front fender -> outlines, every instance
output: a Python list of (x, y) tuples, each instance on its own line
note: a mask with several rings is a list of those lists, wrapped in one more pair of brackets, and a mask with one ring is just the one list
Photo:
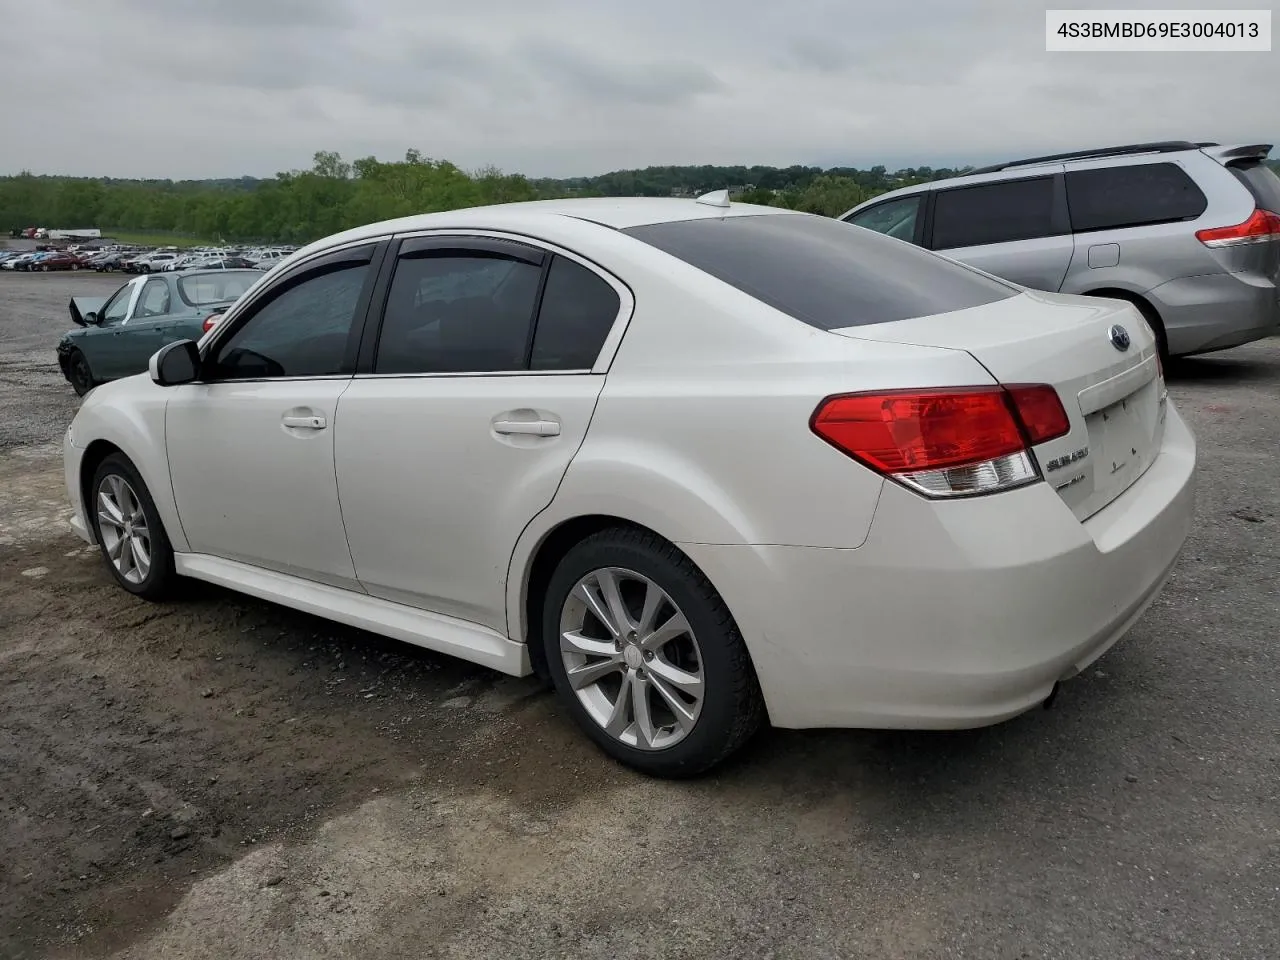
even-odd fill
[(138, 375), (101, 385), (87, 395), (72, 423), (72, 444), (83, 451), (93, 448), (95, 444), (106, 443), (116, 447), (130, 459), (146, 484), (174, 550), (181, 553), (190, 550), (181, 526), (171, 483), (165, 446), (165, 412), (171, 389), (154, 384), (147, 375)]

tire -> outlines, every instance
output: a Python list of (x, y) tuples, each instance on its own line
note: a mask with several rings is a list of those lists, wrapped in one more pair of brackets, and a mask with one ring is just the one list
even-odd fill
[[(706, 577), (676, 547), (649, 532), (619, 527), (597, 532), (569, 550), (549, 580), (542, 622), (542, 636), (549, 672), (559, 698), (587, 735), (609, 756), (645, 774), (671, 779), (698, 776), (721, 762), (745, 744), (765, 719), (763, 701), (747, 649), (728, 609)], [(595, 596), (598, 610), (610, 579), (615, 583), (628, 620), (617, 643), (609, 639), (613, 634), (582, 598), (584, 591)], [(662, 595), (646, 634), (642, 610), (655, 587)], [(562, 653), (561, 635), (567, 631), (581, 637), (589, 653), (570, 647)], [(575, 688), (568, 670), (593, 678)], [(680, 702), (685, 722), (681, 724), (670, 697)], [(636, 708), (643, 702), (649, 724), (643, 725)], [(670, 629), (682, 613), (687, 629)], [(619, 718), (610, 731), (610, 716)]]
[[(174, 566), (173, 551), (149, 491), (131, 461), (121, 453), (114, 453), (105, 458), (95, 472), (86, 506), (106, 564), (116, 582), (132, 594), (153, 602), (163, 600), (174, 592), (178, 578)], [(131, 546), (132, 541), (144, 547), (141, 554)], [(104, 515), (117, 517), (116, 524), (103, 519)], [(112, 558), (112, 552), (119, 552), (120, 562)], [(109, 512), (108, 501), (116, 509)]]
[(72, 264), (71, 267), (72, 272), (79, 271), (81, 265), (77, 264)]
[(42, 265), (41, 268), (42, 272), (49, 272), (50, 268), (48, 265)]
[(145, 274), (151, 273), (151, 267), (148, 265), (143, 265), (141, 268), (141, 272)]
[(82, 397), (90, 391), (96, 384), (86, 357), (79, 349), (73, 349), (69, 356), (67, 363), (67, 377), (77, 395)]

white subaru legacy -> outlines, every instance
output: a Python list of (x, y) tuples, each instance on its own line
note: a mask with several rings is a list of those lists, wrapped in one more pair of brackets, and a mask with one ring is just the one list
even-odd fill
[(584, 731), (609, 755), (655, 776), (693, 776), (729, 756), (765, 720), (779, 727), (963, 728), (996, 723), (1040, 704), (1123, 635), (1162, 588), (1188, 534), (1193, 510), (1194, 439), (1168, 398), (1152, 331), (1129, 303), (1033, 292), (889, 237), (823, 217), (735, 203), (722, 194), (702, 198), (544, 201), (440, 213), (369, 225), (312, 244), (257, 282), (201, 339), (163, 346), (144, 374), (95, 388), (65, 435), (65, 470), (77, 533), (100, 546), (112, 575), (128, 592), (157, 601), (182, 577), (196, 578), (514, 674), (545, 674)]

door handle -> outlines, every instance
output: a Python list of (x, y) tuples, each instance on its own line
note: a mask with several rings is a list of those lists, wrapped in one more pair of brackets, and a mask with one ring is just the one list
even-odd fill
[(286, 427), (305, 429), (314, 429), (316, 430), (325, 429), (327, 425), (326, 419), (322, 416), (314, 415), (308, 416), (284, 416), (281, 423)]
[(493, 423), (493, 428), (496, 433), (504, 435), (525, 435), (549, 437), (560, 435), (560, 425), (557, 421), (547, 420), (521, 421), (500, 420)]

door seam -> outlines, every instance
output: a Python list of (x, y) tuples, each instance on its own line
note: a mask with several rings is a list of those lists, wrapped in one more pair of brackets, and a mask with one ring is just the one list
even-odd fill
[(348, 379), (347, 383), (335, 399), (332, 429), (333, 433), (331, 448), (334, 473), (335, 489), (338, 501), (339, 517), (352, 566), (354, 582), (365, 595), (369, 595), (367, 588), (361, 580), (350, 544), (342, 501), (341, 487), (337, 464), (337, 433), (340, 416), (341, 399), (354, 383), (354, 377)]

